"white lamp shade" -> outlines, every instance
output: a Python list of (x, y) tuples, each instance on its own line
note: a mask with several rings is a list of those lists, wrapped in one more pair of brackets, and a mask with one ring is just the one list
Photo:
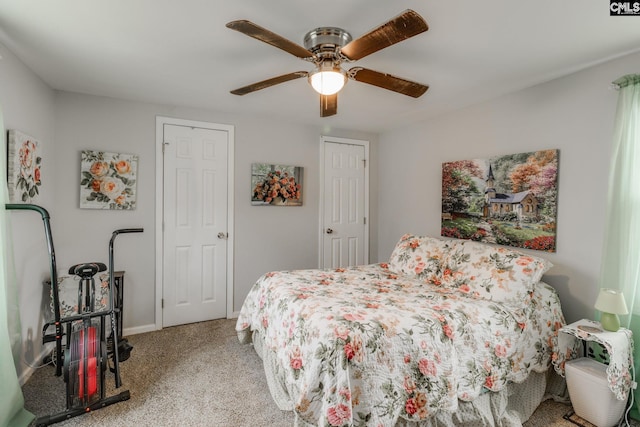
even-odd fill
[(309, 74), (309, 81), (313, 88), (319, 93), (323, 95), (332, 95), (340, 91), (346, 83), (347, 78), (345, 72), (339, 67), (335, 67), (331, 64), (328, 65), (322, 64), (315, 70)]
[(628, 309), (622, 292), (612, 289), (604, 288), (601, 289), (595, 304), (596, 309), (604, 313), (609, 313), (621, 315), (625, 315), (628, 314)]

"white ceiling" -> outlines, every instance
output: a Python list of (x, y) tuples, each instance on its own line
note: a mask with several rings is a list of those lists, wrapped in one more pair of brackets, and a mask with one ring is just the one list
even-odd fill
[[(171, 105), (208, 108), (233, 113), (252, 114), (333, 128), (379, 132), (421, 120), (561, 76), (640, 49), (640, 16), (610, 17), (606, 0), (413, 0), (225, 0), (1, 0), (0, 5), (0, 41), (54, 89)], [(230, 20), (247, 19), (301, 45), (306, 32), (322, 25), (345, 28), (356, 38), (409, 8), (417, 11), (429, 23), (429, 31), (366, 57), (355, 64), (430, 85), (430, 89), (421, 98), (415, 99), (350, 80), (339, 96), (338, 115), (320, 119), (318, 96), (302, 78), (243, 96), (229, 94), (232, 89), (289, 72), (310, 70), (313, 66), (285, 52), (224, 27)]]

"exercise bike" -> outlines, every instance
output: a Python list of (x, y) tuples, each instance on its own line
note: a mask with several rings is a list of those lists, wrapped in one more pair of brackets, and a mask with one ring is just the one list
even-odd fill
[[(64, 381), (66, 385), (66, 410), (56, 414), (40, 417), (35, 422), (35, 426), (47, 426), (115, 403), (130, 400), (130, 392), (126, 390), (112, 396), (106, 396), (105, 374), (108, 368), (114, 373), (116, 390), (122, 385), (119, 367), (121, 350), (129, 357), (132, 347), (125, 339), (120, 338), (122, 321), (122, 294), (118, 296), (119, 305), (114, 297), (115, 290), (113, 246), (115, 239), (119, 234), (144, 232), (142, 228), (119, 229), (114, 231), (109, 243), (109, 305), (102, 307), (96, 307), (96, 274), (107, 270), (107, 265), (97, 262), (77, 264), (69, 268), (69, 274), (78, 278), (77, 305), (76, 313), (62, 317), (58, 285), (57, 271), (50, 224), (50, 217), (45, 208), (30, 204), (6, 204), (6, 210), (33, 210), (39, 212), (43, 219), (50, 261), (52, 307), (54, 320), (45, 324), (43, 328), (43, 343), (56, 342), (52, 358), (56, 361), (56, 376), (64, 375)], [(107, 338), (107, 327), (111, 332)]]

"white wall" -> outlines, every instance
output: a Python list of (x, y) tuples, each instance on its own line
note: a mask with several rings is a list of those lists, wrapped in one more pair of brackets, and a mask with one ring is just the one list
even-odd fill
[[(108, 243), (113, 229), (129, 227), (144, 227), (145, 233), (118, 236), (115, 246), (115, 267), (126, 270), (124, 327), (126, 332), (133, 333), (152, 329), (156, 324), (155, 313), (155, 125), (156, 115), (235, 125), (235, 231), (234, 304), (234, 311), (239, 311), (244, 298), (257, 278), (265, 272), (276, 269), (317, 267), (317, 259), (320, 135), (369, 140), (371, 144), (371, 183), (375, 185), (377, 135), (361, 132), (303, 126), (261, 118), (239, 116), (204, 110), (149, 104), (71, 93), (53, 91), (4, 46), (0, 45), (0, 104), (3, 108), (5, 128), (22, 130), (41, 141), (43, 150), (43, 173), (42, 196), (36, 201), (50, 212), (58, 269), (80, 262), (91, 261), (108, 262)], [(17, 212), (13, 215), (14, 249), (23, 333), (23, 359), (18, 369), (22, 382), (31, 374), (28, 365), (37, 365), (45, 350), (40, 342), (44, 312), (49, 316), (49, 296), (42, 282), (49, 277), (49, 259), (40, 216), (34, 212)], [(89, 149), (139, 154), (138, 198), (137, 209), (132, 211), (83, 210), (79, 208), (80, 152)], [(304, 206), (297, 208), (276, 208), (254, 207), (250, 205), (250, 165), (254, 162), (270, 162), (304, 166)], [(377, 257), (375, 212), (371, 213), (370, 252), (372, 259)], [(375, 194), (371, 199), (372, 207), (377, 205)]]
[[(157, 115), (233, 125), (235, 129), (235, 229), (229, 232), (235, 237), (234, 298), (234, 311), (239, 311), (246, 295), (259, 276), (270, 270), (318, 267), (319, 186), (319, 138), (325, 132), (333, 136), (370, 140), (373, 147), (377, 144), (377, 135), (349, 131), (325, 130), (313, 127), (202, 110), (148, 104), (63, 92), (56, 94), (56, 138), (59, 142), (55, 155), (55, 163), (60, 166), (55, 178), (57, 193), (55, 226), (65, 232), (58, 237), (59, 266), (93, 260), (107, 262), (108, 239), (114, 229), (126, 227), (145, 227), (145, 233), (117, 237), (115, 249), (115, 269), (126, 269), (124, 326), (126, 332), (149, 330), (155, 322), (155, 238), (155, 119)], [(132, 211), (107, 211), (79, 209), (79, 157), (82, 149), (89, 149), (139, 154), (138, 198), (137, 209)], [(288, 164), (304, 167), (303, 207), (281, 208), (250, 206), (250, 170), (253, 162)], [(374, 240), (371, 249), (372, 257), (377, 254)]]
[(560, 150), (557, 245), (557, 253), (531, 252), (552, 260), (555, 266), (544, 278), (558, 290), (567, 320), (573, 321), (583, 317), (593, 318), (593, 306), (597, 294), (604, 226), (606, 196), (613, 122), (618, 93), (610, 88), (610, 83), (622, 75), (640, 72), (640, 54), (634, 54), (543, 84), (413, 126), (381, 135), (379, 147), (379, 229), (378, 252), (380, 260), (387, 259), (400, 236), (407, 232), (439, 236), (440, 232), (441, 194), (441, 164), (445, 162), (556, 148)]
[[(54, 165), (55, 140), (54, 135), (54, 92), (46, 84), (27, 68), (4, 46), (0, 44), (0, 104), (3, 112), (5, 128), (19, 130), (33, 137), (40, 142), (43, 157), (41, 195), (35, 202), (44, 207), (51, 213), (54, 208), (56, 190), (54, 186), (54, 174), (56, 169)], [(21, 360), (17, 369), (21, 380), (29, 371), (27, 364), (37, 364), (42, 347), (41, 342), (41, 331), (43, 323), (41, 314), (49, 299), (48, 295), (44, 295), (45, 289), (42, 282), (49, 277), (49, 261), (42, 218), (37, 212), (25, 211), (11, 211), (11, 218), (13, 229), (13, 241), (22, 325), (23, 347)], [(0, 177), (4, 181), (5, 177)]]

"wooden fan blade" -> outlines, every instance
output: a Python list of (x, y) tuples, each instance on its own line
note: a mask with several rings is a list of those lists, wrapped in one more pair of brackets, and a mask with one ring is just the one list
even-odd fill
[(309, 74), (305, 71), (299, 71), (279, 76), (265, 80), (242, 87), (231, 91), (232, 94), (239, 95), (243, 95), (285, 82), (307, 76)]
[(350, 42), (341, 49), (341, 53), (347, 58), (351, 60), (358, 60), (377, 51), (407, 39), (428, 30), (428, 26), (426, 22), (419, 14), (412, 10), (408, 9), (401, 14), (384, 24), (357, 39)]
[(237, 31), (278, 48), (283, 50), (293, 55), (303, 59), (310, 58), (315, 55), (303, 47), (283, 37), (253, 23), (247, 20), (238, 20), (227, 23), (226, 27)]
[(417, 98), (424, 94), (427, 90), (428, 86), (397, 77), (392, 75), (371, 70), (360, 67), (354, 67), (349, 70), (348, 74), (350, 78), (357, 81), (369, 84), (409, 96)]
[(337, 114), (337, 101), (338, 93), (331, 95), (320, 95), (320, 103), (321, 108), (320, 117), (326, 117), (331, 116)]

